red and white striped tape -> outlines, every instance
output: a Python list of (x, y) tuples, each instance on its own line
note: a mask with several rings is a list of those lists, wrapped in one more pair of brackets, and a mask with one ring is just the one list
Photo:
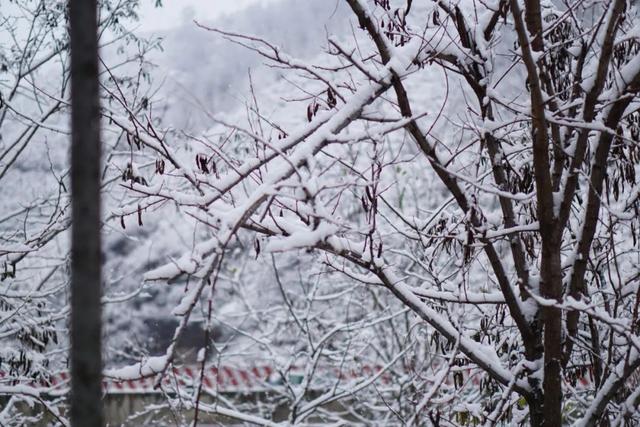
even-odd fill
[[(220, 366), (206, 367), (203, 373), (201, 366), (184, 366), (174, 367), (162, 378), (160, 385), (165, 389), (172, 389), (180, 387), (193, 387), (201, 381), (204, 388), (222, 392), (253, 392), (269, 390), (283, 385), (282, 375), (270, 365), (248, 367)], [(163, 391), (156, 387), (156, 377), (144, 377), (126, 380), (103, 379), (103, 389), (106, 394), (126, 394), (159, 393)], [(358, 369), (318, 368), (315, 373), (326, 383), (338, 380), (344, 381), (363, 380), (378, 374), (384, 369), (381, 365), (364, 365)], [(0, 385), (7, 380), (12, 385), (20, 384), (43, 389), (50, 392), (62, 392), (69, 387), (70, 375), (66, 370), (49, 376), (46, 380), (35, 380), (29, 379), (17, 380), (8, 376), (6, 372), (0, 371)], [(476, 369), (460, 368), (452, 367), (451, 373), (444, 383), (450, 385), (454, 384), (453, 377), (454, 372), (463, 373), (463, 382), (479, 386), (482, 372)], [(300, 382), (305, 372), (300, 367), (292, 367), (286, 372), (289, 381)], [(585, 388), (592, 383), (591, 375), (588, 373), (576, 378), (575, 388)], [(384, 373), (379, 377), (382, 383), (387, 384), (391, 382), (390, 373)]]

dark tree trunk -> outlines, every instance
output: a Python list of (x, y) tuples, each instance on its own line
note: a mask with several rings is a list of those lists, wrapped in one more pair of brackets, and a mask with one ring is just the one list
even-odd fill
[(70, 0), (71, 91), (72, 115), (71, 119), (72, 133), (71, 167), (72, 208), (71, 351), (71, 425), (76, 426), (103, 426), (101, 392), (101, 255), (100, 222), (100, 148), (97, 24), (96, 0)]
[[(563, 400), (562, 383), (562, 313), (557, 307), (542, 307), (544, 327), (544, 377), (543, 386), (544, 402), (543, 406), (545, 427), (560, 427), (562, 423), (562, 404)], [(541, 266), (542, 274), (541, 292), (543, 297), (560, 303), (562, 296), (562, 271), (560, 259), (560, 249), (555, 245), (543, 241), (542, 257)]]
[(543, 402), (542, 395), (537, 393), (533, 396), (527, 398), (527, 403), (529, 407), (530, 423), (530, 427), (540, 427), (543, 425), (545, 418), (543, 408)]

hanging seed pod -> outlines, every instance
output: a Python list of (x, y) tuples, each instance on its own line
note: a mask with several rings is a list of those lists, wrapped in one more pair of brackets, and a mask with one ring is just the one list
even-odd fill
[(254, 241), (254, 247), (256, 254), (256, 260), (260, 254), (261, 249), (259, 239), (256, 238)]
[(216, 177), (219, 177), (217, 166), (216, 162), (212, 159), (211, 161), (211, 165), (212, 171)]
[(165, 163), (163, 159), (157, 159), (155, 163), (155, 172), (160, 175), (163, 175), (165, 170)]
[(459, 389), (463, 384), (463, 374), (460, 372), (455, 372), (453, 377), (454, 381), (454, 385), (456, 389)]
[(311, 103), (307, 108), (307, 118), (308, 122), (311, 122), (313, 118), (313, 111)]
[(329, 108), (333, 108), (337, 105), (337, 101), (333, 90), (330, 88), (328, 88), (327, 91), (327, 106), (328, 104)]
[(198, 168), (201, 172), (205, 174), (209, 174), (210, 172), (208, 166), (208, 160), (206, 155), (201, 153), (199, 153), (198, 155), (197, 153), (195, 160), (196, 160), (196, 164)]

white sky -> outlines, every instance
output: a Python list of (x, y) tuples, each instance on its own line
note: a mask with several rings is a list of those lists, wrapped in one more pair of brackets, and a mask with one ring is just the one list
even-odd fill
[(141, 0), (139, 31), (151, 31), (164, 30), (177, 26), (186, 21), (196, 19), (203, 21), (207, 21), (225, 14), (237, 11), (256, 4), (265, 4), (276, 0), (162, 0), (163, 7), (159, 8), (155, 7), (156, 0)]

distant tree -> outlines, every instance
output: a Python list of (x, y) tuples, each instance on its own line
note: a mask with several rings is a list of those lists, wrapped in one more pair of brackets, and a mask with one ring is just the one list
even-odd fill
[[(176, 341), (204, 295), (204, 315), (211, 324), (214, 289), (226, 270), (225, 259), (250, 235), (257, 254), (315, 251), (317, 260), (344, 276), (343, 284), (387, 292), (428, 326), (428, 333), (417, 340), (433, 344), (436, 356), (455, 374), (471, 371), (480, 377), (478, 384), (457, 377), (454, 386), (445, 384), (449, 369), (429, 371), (428, 382), (419, 387), (407, 412), (381, 398), (400, 423), (461, 424), (556, 426), (571, 423), (578, 425), (632, 425), (640, 422), (637, 369), (640, 365), (638, 320), (639, 286), (638, 207), (640, 52), (637, 9), (623, 0), (547, 4), (538, 0), (483, 2), (347, 0), (360, 30), (351, 43), (331, 36), (327, 54), (312, 64), (290, 57), (278, 47), (260, 38), (215, 30), (223, 36), (255, 51), (277, 66), (298, 76), (303, 102), (286, 99), (286, 126), (262, 114), (255, 103), (249, 128), (214, 117), (214, 121), (242, 137), (190, 140), (197, 152), (182, 152), (145, 115), (111, 119), (156, 157), (156, 177), (144, 183), (131, 178), (127, 184), (136, 203), (118, 214), (139, 217), (143, 209), (172, 204), (212, 233), (189, 253), (146, 275), (149, 280), (171, 280), (183, 274), (193, 278), (175, 312), (180, 318)], [(146, 373), (164, 374), (175, 357), (173, 345)], [(221, 401), (206, 410), (246, 419)], [(293, 399), (320, 408), (324, 400), (293, 392)], [(304, 424), (306, 417), (294, 412), (288, 422)], [(394, 396), (400, 401), (410, 396), (401, 386)]]

